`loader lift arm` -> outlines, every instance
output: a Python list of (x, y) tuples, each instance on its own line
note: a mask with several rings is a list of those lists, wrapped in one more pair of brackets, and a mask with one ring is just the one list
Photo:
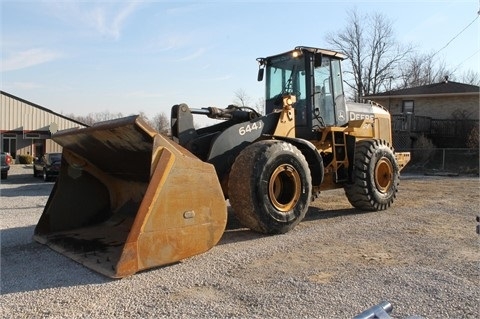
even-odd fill
[(206, 115), (210, 118), (215, 119), (220, 119), (227, 120), (234, 119), (242, 121), (247, 121), (262, 116), (257, 111), (252, 108), (247, 106), (242, 106), (230, 105), (226, 108), (222, 108), (212, 107), (197, 109), (190, 109), (191, 114), (197, 114)]
[[(171, 110), (171, 127), (172, 137), (174, 141), (187, 148), (191, 141), (202, 137), (202, 141), (199, 141), (200, 145), (192, 152), (202, 159), (205, 159), (205, 153), (202, 157), (198, 152), (201, 149), (205, 150), (204, 146), (211, 143), (211, 138), (216, 134), (223, 131), (229, 127), (236, 124), (249, 121), (262, 116), (252, 108), (248, 107), (242, 107), (230, 105), (226, 108), (209, 107), (207, 108), (190, 108), (185, 104), (179, 104), (173, 106)], [(211, 126), (199, 129), (195, 129), (193, 118), (193, 114), (204, 115), (213, 119), (226, 120)]]

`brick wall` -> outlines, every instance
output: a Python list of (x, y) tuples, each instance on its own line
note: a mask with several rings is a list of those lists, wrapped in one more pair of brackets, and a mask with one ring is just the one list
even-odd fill
[(479, 95), (459, 95), (455, 96), (425, 97), (399, 98), (377, 98), (373, 100), (382, 105), (389, 110), (391, 114), (402, 114), (402, 102), (406, 100), (414, 100), (414, 114), (417, 116), (427, 116), (436, 119), (452, 119), (452, 113), (456, 110), (464, 110), (471, 114), (470, 119), (479, 120), (479, 106), (480, 102)]

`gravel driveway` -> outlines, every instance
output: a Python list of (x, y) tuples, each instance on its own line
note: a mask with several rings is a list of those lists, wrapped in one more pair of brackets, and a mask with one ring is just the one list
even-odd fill
[(50, 249), (33, 241), (32, 233), (54, 184), (33, 177), (32, 167), (14, 164), (7, 180), (2, 180), (0, 203), (1, 237), (1, 281), (0, 312), (1, 318), (348, 318), (385, 299), (393, 304), (392, 318), (401, 318), (417, 315), (427, 318), (478, 318), (480, 313), (479, 268), (479, 237), (475, 231), (475, 216), (479, 211), (479, 177), (402, 176), (398, 198), (388, 211), (363, 213), (351, 208), (342, 190), (324, 192), (312, 205), (306, 219), (286, 235), (268, 236), (260, 235), (243, 228), (231, 217), (221, 243), (208, 252), (169, 266), (146, 271), (121, 280), (113, 280), (97, 274)]

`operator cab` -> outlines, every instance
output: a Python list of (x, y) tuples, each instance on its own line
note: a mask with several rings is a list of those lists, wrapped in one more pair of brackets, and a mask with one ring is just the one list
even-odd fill
[(323, 128), (329, 126), (342, 126), (348, 122), (345, 105), (340, 62), (344, 59), (344, 55), (338, 52), (310, 47), (296, 47), (294, 50), (270, 57), (257, 59), (260, 65), (258, 80), (263, 80), (264, 73), (266, 73), (266, 93), (265, 97), (267, 114), (282, 108), (282, 96), (286, 94), (292, 94), (296, 96), (297, 101), (294, 105), (295, 111), (295, 126), (298, 137), (308, 138)]

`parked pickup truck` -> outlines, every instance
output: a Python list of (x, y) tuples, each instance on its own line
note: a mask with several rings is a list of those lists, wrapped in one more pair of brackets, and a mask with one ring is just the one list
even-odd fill
[(1, 152), (1, 179), (7, 179), (9, 168), (10, 170), (10, 165), (12, 161), (12, 158), (9, 153), (3, 152)]

